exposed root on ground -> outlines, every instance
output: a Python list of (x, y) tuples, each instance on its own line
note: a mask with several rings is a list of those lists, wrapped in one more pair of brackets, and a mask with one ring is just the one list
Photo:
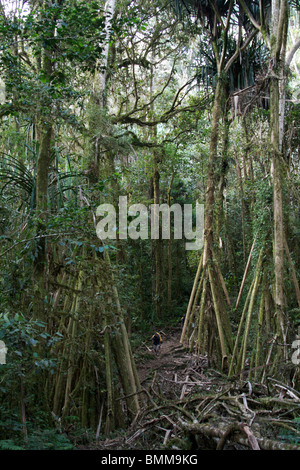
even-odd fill
[(229, 380), (227, 376), (209, 368), (205, 357), (198, 356), (191, 354), (179, 344), (180, 329), (174, 329), (166, 334), (161, 351), (158, 356), (147, 351), (147, 360), (137, 365), (142, 387), (141, 393), (144, 403), (139, 413), (128, 429), (125, 436), (99, 441), (90, 447), (94, 449), (119, 450), (149, 450), (162, 449), (199, 450), (210, 449), (219, 450), (226, 449), (281, 450), (300, 449), (300, 431), (299, 427), (300, 395), (297, 391), (271, 378), (267, 380), (266, 384), (254, 383), (247, 380)]

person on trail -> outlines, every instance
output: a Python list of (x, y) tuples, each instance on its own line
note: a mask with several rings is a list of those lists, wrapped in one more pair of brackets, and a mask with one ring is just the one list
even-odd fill
[(156, 354), (159, 352), (161, 346), (162, 340), (160, 335), (157, 331), (152, 337), (151, 340), (152, 338), (153, 349)]

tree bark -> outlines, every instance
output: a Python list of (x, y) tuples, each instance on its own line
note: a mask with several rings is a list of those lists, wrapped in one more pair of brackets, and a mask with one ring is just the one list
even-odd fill
[(272, 7), (273, 9), (272, 14), (273, 20), (271, 42), (271, 58), (273, 66), (271, 71), (270, 88), (270, 116), (271, 138), (272, 163), (273, 167), (273, 199), (274, 221), (274, 249), (273, 253), (274, 261), (275, 283), (275, 299), (278, 333), (285, 344), (284, 321), (284, 311), (285, 307), (284, 290), (284, 235), (282, 182), (281, 165), (282, 136), (280, 136), (280, 124), (279, 115), (283, 121), (284, 114), (284, 110), (280, 108), (280, 102), (283, 98), (280, 94), (280, 88), (279, 81), (284, 77), (284, 72), (286, 44), (287, 36), (286, 31), (288, 19), (288, 5), (287, 0), (272, 0)]
[(205, 210), (204, 240), (203, 267), (205, 267), (208, 261), (212, 260), (213, 240), (213, 223), (214, 203), (215, 181), (215, 165), (217, 153), (219, 130), (219, 126), (221, 114), (221, 107), (223, 92), (223, 86), (221, 78), (219, 76), (216, 87), (212, 117), (211, 135), (209, 152), (208, 171), (207, 185), (206, 189)]

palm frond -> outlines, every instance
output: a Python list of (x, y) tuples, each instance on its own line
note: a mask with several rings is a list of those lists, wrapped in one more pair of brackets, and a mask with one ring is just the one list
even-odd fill
[(2, 183), (1, 192), (2, 194), (9, 184), (10, 185), (14, 186), (16, 189), (21, 190), (26, 194), (28, 198), (32, 198), (32, 197), (35, 192), (35, 180), (30, 170), (26, 166), (23, 162), (12, 156), (1, 152), (2, 156), (0, 163), (0, 183)]

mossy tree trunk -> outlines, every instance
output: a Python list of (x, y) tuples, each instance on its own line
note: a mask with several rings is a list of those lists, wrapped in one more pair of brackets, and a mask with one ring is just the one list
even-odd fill
[[(287, 0), (273, 0), (272, 5), (272, 31), (270, 41), (271, 51), (271, 61), (272, 67), (270, 81), (270, 132), (273, 174), (274, 244), (273, 254), (274, 264), (275, 286), (275, 301), (277, 324), (277, 333), (280, 339), (279, 343), (283, 344), (284, 357), (287, 358), (285, 328), (286, 330), (284, 287), (284, 231), (283, 208), (282, 175), (282, 134), (280, 139), (280, 103), (283, 97), (280, 94), (280, 83), (283, 79), (285, 74), (284, 68), (285, 64), (288, 18), (288, 4)], [(281, 121), (283, 117), (281, 114)]]
[[(208, 33), (210, 37), (217, 69), (217, 73), (212, 116), (205, 204), (204, 239), (203, 255), (200, 260), (198, 269), (191, 294), (181, 338), (181, 342), (185, 341), (188, 326), (193, 322), (193, 315), (198, 311), (198, 316), (194, 317), (194, 325), (198, 330), (198, 334), (191, 335), (191, 340), (195, 342), (195, 346), (198, 351), (208, 352), (209, 358), (215, 360), (222, 369), (228, 368), (233, 348), (233, 338), (229, 316), (228, 297), (220, 269), (214, 255), (215, 204), (216, 170), (218, 159), (218, 150), (220, 138), (220, 126), (222, 114), (222, 110), (226, 109), (226, 82), (230, 67), (240, 58), (241, 54), (248, 46), (257, 33), (252, 31), (243, 42), (240, 25), (239, 36), (235, 52), (227, 60), (229, 32), (233, 10), (233, 1), (229, 1), (226, 17), (222, 18), (216, 2), (210, 2), (210, 12), (209, 17), (214, 20), (209, 22)], [(203, 25), (207, 19), (202, 16), (203, 13), (200, 9), (200, 15)], [(218, 212), (218, 221), (222, 221), (223, 215)], [(199, 299), (200, 308), (196, 308)], [(203, 350), (208, 345), (208, 351)], [(226, 146), (222, 149), (226, 151)]]
[[(215, 328), (218, 333), (216, 341), (211, 345), (210, 350), (211, 354), (218, 357), (217, 361), (223, 369), (227, 367), (228, 359), (232, 351), (233, 344), (233, 340), (228, 311), (224, 299), (225, 294), (221, 280), (219, 268), (217, 261), (214, 256), (214, 224), (216, 173), (216, 167), (220, 130), (220, 124), (222, 113), (222, 109), (224, 109), (225, 87), (225, 82), (223, 77), (219, 75), (217, 81), (213, 106), (207, 182), (206, 190), (205, 207), (204, 241), (203, 254), (200, 259), (198, 268), (186, 316), (181, 338), (181, 342), (185, 341), (186, 333), (189, 332), (188, 325), (194, 323), (194, 327), (198, 329), (198, 334), (193, 334), (191, 347), (195, 346), (197, 350), (204, 352), (203, 347), (208, 342), (211, 335), (211, 328)], [(200, 309), (195, 308), (199, 301)], [(222, 214), (218, 214), (219, 221)], [(198, 316), (194, 317), (196, 312), (198, 312)]]
[[(34, 313), (35, 317), (46, 321), (46, 316), (44, 303), (45, 293), (45, 286), (44, 277), (47, 259), (46, 232), (48, 205), (48, 188), (49, 170), (51, 159), (51, 150), (53, 134), (52, 109), (51, 102), (47, 102), (47, 115), (42, 114), (37, 117), (38, 121), (39, 147), (36, 170), (36, 215), (37, 219), (36, 226), (37, 238), (34, 272), (34, 276), (35, 292), (33, 304)], [(54, 66), (53, 59), (53, 47), (45, 39), (45, 44), (42, 53), (42, 72), (47, 83), (51, 83), (51, 78)], [(53, 27), (49, 32), (49, 39), (53, 39), (55, 24), (55, 18), (53, 18)]]

